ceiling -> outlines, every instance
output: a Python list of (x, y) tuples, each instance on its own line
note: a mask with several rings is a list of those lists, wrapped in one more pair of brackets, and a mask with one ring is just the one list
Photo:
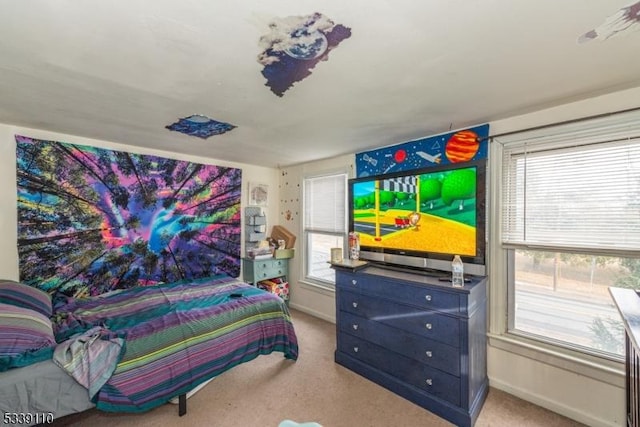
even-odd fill
[[(284, 0), (262, 1), (151, 0), (103, 1), (0, 0), (0, 122), (161, 150), (271, 167), (284, 166), (380, 147), (505, 118), (617, 90), (640, 86), (640, 10), (628, 0), (439, 0)], [(231, 130), (205, 139), (169, 130), (167, 126), (196, 113), (232, 125)], [(272, 83), (290, 80), (287, 89), (277, 94)], [(302, 21), (309, 32), (291, 35)], [(328, 42), (313, 37), (319, 30)]]

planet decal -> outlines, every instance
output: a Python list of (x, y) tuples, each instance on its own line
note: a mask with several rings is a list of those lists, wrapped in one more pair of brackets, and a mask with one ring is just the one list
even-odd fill
[(402, 163), (406, 158), (407, 157), (406, 152), (404, 149), (398, 149), (394, 154), (394, 160), (398, 163)]
[(304, 27), (295, 31), (291, 36), (291, 40), (300, 39), (300, 42), (296, 42), (284, 50), (286, 54), (296, 59), (307, 60), (316, 58), (323, 54), (328, 49), (328, 42), (326, 37), (322, 32), (317, 31), (310, 33)]
[(451, 163), (457, 163), (471, 160), (478, 152), (480, 145), (478, 136), (475, 132), (468, 130), (457, 132), (446, 142), (445, 151), (446, 156)]

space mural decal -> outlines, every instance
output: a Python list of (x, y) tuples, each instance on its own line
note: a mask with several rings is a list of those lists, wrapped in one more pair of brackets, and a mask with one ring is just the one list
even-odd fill
[(274, 94), (280, 97), (295, 83), (300, 81), (311, 75), (311, 70), (321, 61), (326, 61), (330, 51), (337, 47), (343, 40), (351, 36), (351, 29), (342, 25), (337, 24), (322, 14), (317, 12), (306, 16), (291, 16), (283, 18), (276, 18), (269, 23), (270, 32), (260, 38), (259, 45), (263, 50), (258, 57), (258, 62), (264, 66), (262, 74), (267, 80), (266, 84)]
[(464, 162), (475, 160), (486, 159), (488, 155), (488, 144), (489, 124), (443, 134), (437, 135), (356, 154), (356, 177), (362, 177), (380, 175), (441, 165)]
[(629, 3), (619, 9), (614, 13), (606, 18), (601, 24), (578, 37), (578, 43), (583, 44), (595, 39), (605, 41), (611, 37), (620, 35), (630, 31), (640, 29), (640, 1)]
[(176, 122), (165, 127), (170, 130), (179, 132), (188, 135), (206, 139), (215, 135), (220, 135), (233, 130), (236, 126), (228, 123), (215, 120), (200, 114), (195, 114), (187, 117), (181, 118)]
[(224, 273), (235, 277), (239, 276), (240, 236), (241, 169), (215, 166), (165, 158), (16, 136), (18, 209), (18, 249), (20, 276), (22, 281), (51, 293), (58, 291), (71, 296), (95, 295), (114, 290), (209, 276)]

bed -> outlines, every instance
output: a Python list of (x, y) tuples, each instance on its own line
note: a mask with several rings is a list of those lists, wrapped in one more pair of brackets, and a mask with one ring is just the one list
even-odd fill
[[(0, 359), (0, 407), (3, 418), (10, 413), (53, 413), (54, 419), (93, 407), (110, 412), (144, 412), (179, 397), (181, 415), (186, 411), (186, 394), (201, 384), (237, 365), (252, 360), (260, 355), (281, 352), (286, 359), (296, 360), (298, 356), (297, 340), (288, 309), (280, 297), (226, 276), (215, 277), (124, 290), (85, 299), (64, 298), (51, 304), (50, 315), (41, 291), (21, 284), (20, 292), (25, 291), (34, 295), (15, 297), (16, 291), (0, 291), (0, 313), (24, 310), (16, 315), (19, 320), (12, 319), (10, 313), (0, 320), (9, 326), (0, 329), (6, 331), (19, 330), (21, 336), (32, 335), (37, 344), (19, 356), (4, 347)], [(54, 342), (45, 327), (43, 319), (49, 319)], [(5, 347), (10, 340), (0, 332), (0, 346)], [(23, 326), (28, 316), (32, 321), (30, 326)]]

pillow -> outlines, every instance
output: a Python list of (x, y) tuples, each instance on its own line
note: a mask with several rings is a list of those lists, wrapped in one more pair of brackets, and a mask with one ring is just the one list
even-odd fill
[(39, 312), (18, 306), (0, 303), (0, 371), (5, 371), (11, 368), (23, 366), (51, 358), (56, 344), (50, 319)]
[(0, 279), (0, 303), (12, 305), (37, 311), (47, 317), (52, 317), (52, 307), (51, 296), (47, 293), (34, 287), (21, 283), (9, 280)]

